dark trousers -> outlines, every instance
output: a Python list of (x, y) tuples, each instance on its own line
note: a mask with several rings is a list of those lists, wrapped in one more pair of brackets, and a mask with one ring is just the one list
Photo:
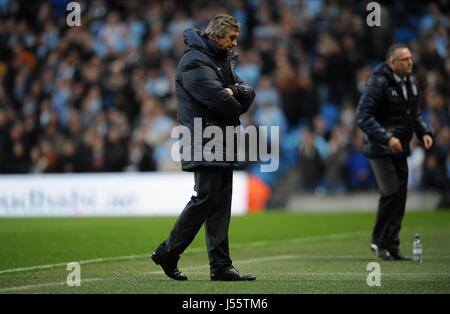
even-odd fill
[(404, 214), (407, 197), (408, 166), (406, 157), (387, 157), (381, 158), (369, 159), (373, 171), (377, 182), (378, 188), (381, 194), (379, 200), (377, 214), (374, 229), (372, 235), (372, 243), (376, 244), (381, 248), (395, 251), (399, 249), (400, 240), (399, 235)]
[(229, 254), (228, 232), (231, 213), (232, 187), (233, 175), (232, 169), (227, 167), (198, 167), (194, 173), (195, 185), (194, 189), (198, 194), (192, 197), (178, 218), (166, 241), (163, 242), (158, 249), (160, 253), (170, 257), (178, 258), (192, 242), (203, 224), (205, 224), (206, 242), (210, 265), (212, 272), (230, 267), (232, 264)]

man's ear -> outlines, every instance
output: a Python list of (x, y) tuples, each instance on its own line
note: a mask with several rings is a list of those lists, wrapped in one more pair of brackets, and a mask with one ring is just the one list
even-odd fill
[(210, 37), (210, 39), (213, 43), (217, 44), (219, 38), (217, 37)]

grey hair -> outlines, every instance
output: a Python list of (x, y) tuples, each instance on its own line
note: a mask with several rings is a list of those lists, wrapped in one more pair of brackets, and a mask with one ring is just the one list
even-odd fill
[(224, 14), (219, 14), (212, 19), (209, 23), (204, 33), (206, 35), (211, 39), (220, 38), (224, 38), (227, 33), (232, 29), (239, 31), (240, 27), (240, 23), (237, 19), (232, 16)]

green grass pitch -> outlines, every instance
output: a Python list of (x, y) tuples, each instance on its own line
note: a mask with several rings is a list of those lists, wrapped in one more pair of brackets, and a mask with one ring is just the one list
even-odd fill
[[(275, 294), (296, 293), (450, 293), (450, 211), (406, 213), (401, 234), (401, 248), (405, 255), (411, 255), (414, 233), (419, 232), (423, 238), (424, 254), (423, 263), (411, 262), (384, 262), (375, 257), (368, 247), (375, 213), (340, 213), (296, 214), (273, 211), (255, 215), (232, 217), (230, 229), (230, 250), (234, 265), (240, 272), (256, 274), (257, 278), (255, 282), (211, 282), (204, 240), (204, 230), (200, 231), (193, 243), (182, 256), (178, 266), (190, 279), (185, 282), (178, 282), (165, 277), (160, 268), (149, 261), (148, 254), (168, 235), (176, 217), (154, 218), (145, 217), (137, 218), (6, 218), (0, 219), (0, 293), (195, 293), (271, 293)], [(81, 287), (70, 287), (66, 285), (66, 278), (70, 272), (66, 268), (67, 262), (81, 262)], [(379, 262), (381, 269), (381, 286), (368, 287), (366, 279), (369, 273), (366, 266), (370, 262)]]

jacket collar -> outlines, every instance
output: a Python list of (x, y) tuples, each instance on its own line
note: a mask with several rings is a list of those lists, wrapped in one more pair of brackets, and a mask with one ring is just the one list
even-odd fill
[(408, 78), (406, 76), (402, 78), (398, 75), (395, 73), (393, 73), (393, 77), (396, 83), (400, 84), (404, 83), (408, 81)]
[(200, 30), (193, 28), (189, 28), (191, 29), (186, 29), (183, 33), (184, 38), (184, 42), (186, 46), (185, 51), (194, 50), (200, 50), (218, 59), (226, 58), (230, 58), (232, 60), (236, 61), (238, 54), (234, 48), (231, 52), (225, 51), (227, 50), (222, 49), (216, 45), (205, 36), (200, 34)]
[(386, 62), (379, 64), (374, 70), (374, 74), (381, 74), (385, 76), (390, 80), (395, 83), (399, 85), (403, 82), (414, 81), (414, 77), (412, 75), (406, 76), (402, 78), (393, 71)]

